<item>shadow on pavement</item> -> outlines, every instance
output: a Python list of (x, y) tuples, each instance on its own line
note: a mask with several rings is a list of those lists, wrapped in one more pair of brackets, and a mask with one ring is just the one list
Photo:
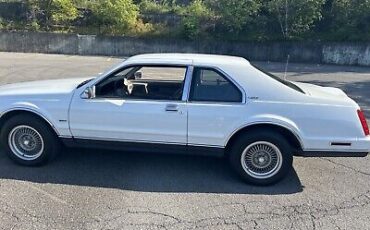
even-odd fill
[(295, 171), (290, 172), (288, 176), (281, 182), (272, 186), (262, 187), (249, 185), (240, 180), (236, 174), (234, 174), (224, 159), (207, 157), (138, 153), (127, 153), (98, 150), (66, 149), (56, 160), (45, 166), (36, 168), (19, 166), (13, 163), (7, 158), (3, 152), (0, 153), (0, 178), (39, 183), (46, 183), (111, 188), (136, 191), (147, 192), (192, 193), (260, 194), (270, 195), (279, 194), (291, 194), (301, 192), (303, 187)]

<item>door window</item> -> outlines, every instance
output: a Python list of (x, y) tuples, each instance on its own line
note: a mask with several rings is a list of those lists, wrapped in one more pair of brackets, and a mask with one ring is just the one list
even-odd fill
[(115, 98), (134, 99), (157, 100), (181, 100), (182, 96), (187, 67), (179, 66), (135, 66), (126, 68), (111, 75), (101, 82), (96, 85), (95, 92), (97, 98)]

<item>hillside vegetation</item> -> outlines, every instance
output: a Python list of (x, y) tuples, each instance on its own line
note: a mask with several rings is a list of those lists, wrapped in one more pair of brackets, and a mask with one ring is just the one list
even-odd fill
[(250, 41), (293, 40), (356, 41), (370, 41), (370, 0), (364, 0), (208, 0), (29, 0), (25, 1), (5, 0), (0, 0), (0, 30), (48, 31), (87, 34), (95, 34), (155, 37), (169, 37), (193, 40), (204, 39)]

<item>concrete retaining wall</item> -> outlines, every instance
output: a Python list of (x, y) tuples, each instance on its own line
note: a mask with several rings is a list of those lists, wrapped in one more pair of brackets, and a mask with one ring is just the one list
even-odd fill
[(62, 54), (93, 55), (122, 56), (129, 56), (142, 53), (167, 52), (204, 53), (235, 55), (244, 57), (250, 60), (259, 61), (285, 61), (289, 53), (291, 62), (303, 62), (370, 66), (370, 43), (331, 43), (309, 42), (269, 42), (263, 43), (243, 42), (216, 42), (186, 41), (182, 40), (122, 37), (117, 37), (86, 35), (27, 32), (0, 32), (0, 51), (19, 52), (53, 53)]
[(370, 43), (364, 44), (350, 44), (335, 43), (331, 44), (327, 44), (323, 46), (323, 58), (322, 63), (329, 63), (349, 65), (355, 65), (370, 66)]

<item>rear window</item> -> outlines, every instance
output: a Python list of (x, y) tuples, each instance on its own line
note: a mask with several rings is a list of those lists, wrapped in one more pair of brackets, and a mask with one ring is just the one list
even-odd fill
[(301, 93), (305, 94), (305, 92), (303, 90), (293, 83), (289, 81), (282, 79), (281, 78), (270, 73), (263, 70), (258, 67), (257, 67), (254, 65), (252, 66), (262, 72), (268, 76), (281, 83)]

